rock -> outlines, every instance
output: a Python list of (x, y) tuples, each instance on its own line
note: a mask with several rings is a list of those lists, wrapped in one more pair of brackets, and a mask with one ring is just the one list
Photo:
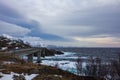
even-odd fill
[(18, 75), (20, 76), (16, 75), (13, 75), (13, 80), (26, 80), (24, 76), (22, 75)]
[(1, 78), (4, 76), (0, 75), (0, 79)]
[[(41, 55), (42, 57), (49, 56), (54, 56), (55, 54), (59, 55), (64, 54), (63, 52), (52, 49), (42, 48), (41, 52), (42, 54)], [(37, 53), (35, 53), (34, 56), (37, 56)]]
[(59, 55), (63, 54), (64, 54), (64, 53), (60, 51), (55, 51), (58, 53), (55, 53)]

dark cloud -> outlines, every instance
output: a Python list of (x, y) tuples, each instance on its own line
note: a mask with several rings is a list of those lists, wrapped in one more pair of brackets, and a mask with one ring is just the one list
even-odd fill
[(5, 16), (15, 18), (21, 18), (22, 17), (19, 13), (9, 6), (1, 3), (0, 1), (0, 14), (1, 16)]
[[(15, 25), (20, 26), (24, 28), (27, 28), (31, 30), (31, 32), (26, 35), (31, 36), (39, 37), (43, 39), (50, 40), (57, 40), (62, 41), (63, 40), (64, 41), (68, 39), (65, 39), (56, 35), (55, 35), (44, 33), (45, 32), (41, 30), (40, 27), (41, 26), (40, 23), (34, 20), (29, 19), (18, 13), (16, 9), (15, 11), (12, 7), (11, 9), (10, 6), (0, 3), (0, 20), (5, 22), (6, 23)], [(18, 36), (21, 34), (17, 34)], [(12, 26), (8, 26), (11, 27), (12, 29)], [(2, 26), (1, 23), (0, 26)], [(4, 25), (3, 28), (5, 28)], [(2, 32), (4, 33), (3, 30)], [(12, 31), (11, 33), (13, 33)], [(9, 32), (10, 34), (10, 31)]]

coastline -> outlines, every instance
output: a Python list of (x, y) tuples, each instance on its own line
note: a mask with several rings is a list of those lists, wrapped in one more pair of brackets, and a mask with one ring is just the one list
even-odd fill
[[(47, 80), (47, 78), (52, 78), (52, 80), (58, 80), (56, 79), (63, 80), (88, 80), (85, 78), (88, 78), (88, 77), (82, 76), (78, 76), (66, 71), (60, 69), (56, 67), (53, 67), (40, 64), (29, 63), (25, 61), (15, 57), (11, 56), (4, 56), (4, 60), (0, 60), (2, 64), (2, 61), (10, 61), (9, 63), (3, 64), (0, 65), (1, 70), (0, 72), (2, 72), (4, 74), (10, 74), (12, 72), (19, 74), (19, 75), (24, 74), (32, 75), (33, 74), (38, 74), (37, 76), (32, 79), (33, 80)], [(97, 79), (95, 79), (92, 77), (90, 77), (89, 76), (89, 80), (99, 80)], [(11, 61), (15, 63), (10, 63)], [(12, 58), (7, 58), (10, 57)], [(101, 80), (103, 79), (99, 79), (100, 80)], [(68, 78), (69, 75), (69, 79)], [(2, 55), (1, 56), (2, 58)]]

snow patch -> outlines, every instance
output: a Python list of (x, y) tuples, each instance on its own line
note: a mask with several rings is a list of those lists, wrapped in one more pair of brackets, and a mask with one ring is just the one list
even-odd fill
[(10, 61), (3, 61), (3, 64), (11, 64), (16, 62)]
[[(2, 76), (0, 79), (1, 80), (13, 80), (12, 77), (13, 79), (13, 75), (18, 75), (16, 76), (20, 75), (20, 74), (16, 73), (12, 72), (9, 74), (4, 74), (0, 72), (0, 76)], [(37, 74), (25, 75), (21, 74), (21, 75), (26, 76), (25, 77), (26, 80), (31, 80), (39, 74)]]
[(5, 34), (0, 35), (8, 38), (11, 39), (13, 39), (13, 37), (9, 35)]
[(1, 50), (7, 50), (9, 48), (7, 47), (2, 47)]

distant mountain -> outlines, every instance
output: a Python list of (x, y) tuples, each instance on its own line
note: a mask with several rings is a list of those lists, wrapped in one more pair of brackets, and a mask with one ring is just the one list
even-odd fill
[(1, 35), (3, 36), (0, 36), (0, 50), (5, 50), (16, 49), (29, 48), (31, 47), (29, 43), (25, 42), (20, 39), (13, 39), (13, 38), (9, 36), (9, 37), (5, 35)]

